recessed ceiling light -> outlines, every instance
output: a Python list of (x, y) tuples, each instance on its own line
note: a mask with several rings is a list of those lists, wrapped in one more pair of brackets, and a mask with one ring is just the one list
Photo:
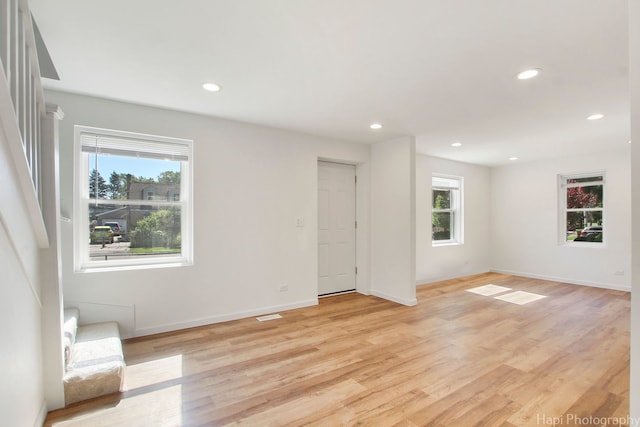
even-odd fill
[(221, 90), (221, 86), (217, 84), (213, 83), (204, 83), (203, 86), (204, 89), (211, 92), (216, 92)]
[(450, 145), (453, 147), (461, 147), (463, 144), (460, 142), (455, 142)]
[(590, 121), (602, 119), (604, 116), (603, 114), (597, 113), (598, 114), (593, 114), (587, 117), (587, 120), (591, 120)]
[(519, 159), (519, 157), (513, 156), (508, 159), (511, 161), (515, 161)]
[(517, 76), (518, 80), (523, 80), (530, 79), (537, 76), (540, 73), (541, 69), (536, 68), (534, 69), (530, 69), (520, 72)]
[(383, 128), (382, 127), (382, 125), (378, 123), (374, 123), (370, 125), (370, 128), (375, 130)]

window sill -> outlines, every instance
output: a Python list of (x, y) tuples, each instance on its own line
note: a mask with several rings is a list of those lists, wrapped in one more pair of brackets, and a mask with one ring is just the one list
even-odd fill
[(460, 246), (464, 244), (460, 242), (446, 241), (448, 242), (432, 242), (432, 247), (455, 246)]
[(169, 268), (188, 267), (193, 265), (193, 261), (182, 260), (171, 261), (167, 261), (156, 263), (134, 264), (122, 264), (116, 265), (112, 264), (108, 265), (98, 265), (94, 264), (84, 265), (76, 269), (75, 273), (95, 273), (127, 271), (143, 270), (154, 269)]
[(607, 248), (607, 244), (603, 242), (602, 243), (598, 242), (565, 242), (560, 244), (560, 246), (564, 247), (575, 248), (590, 248), (595, 249), (599, 248), (601, 249), (605, 249)]

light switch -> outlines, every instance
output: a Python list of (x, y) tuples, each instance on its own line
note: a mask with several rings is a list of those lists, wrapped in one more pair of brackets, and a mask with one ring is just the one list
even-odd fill
[(296, 226), (300, 228), (304, 227), (304, 217), (297, 217), (296, 220)]

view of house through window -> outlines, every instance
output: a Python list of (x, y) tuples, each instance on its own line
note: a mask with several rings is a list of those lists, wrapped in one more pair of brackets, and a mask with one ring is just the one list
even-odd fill
[(184, 262), (190, 261), (190, 173), (191, 141), (90, 128), (76, 127), (76, 135), (79, 163), (77, 167), (76, 181), (78, 201), (76, 210), (78, 221), (76, 251), (79, 269), (108, 266)]
[(434, 245), (439, 244), (443, 244), (462, 243), (462, 200), (461, 196), (462, 188), (462, 178), (458, 177), (452, 177), (438, 176), (434, 175), (432, 178), (432, 210), (431, 214), (432, 226), (432, 241)]
[(602, 243), (604, 235), (603, 217), (604, 203), (604, 174), (594, 174), (587, 176), (565, 176), (561, 178), (563, 210), (564, 221), (566, 225), (563, 231), (565, 242), (589, 242)]

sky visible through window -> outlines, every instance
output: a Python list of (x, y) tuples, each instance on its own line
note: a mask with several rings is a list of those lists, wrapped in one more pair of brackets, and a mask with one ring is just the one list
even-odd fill
[[(167, 171), (180, 172), (180, 162), (174, 161), (164, 161), (155, 159), (151, 159), (130, 157), (118, 156), (100, 155), (98, 159), (98, 169), (103, 177), (108, 180), (110, 174), (114, 171), (118, 173), (130, 173), (137, 177), (151, 178), (155, 179), (163, 172)], [(89, 155), (89, 167), (91, 171), (95, 166), (95, 155)]]

